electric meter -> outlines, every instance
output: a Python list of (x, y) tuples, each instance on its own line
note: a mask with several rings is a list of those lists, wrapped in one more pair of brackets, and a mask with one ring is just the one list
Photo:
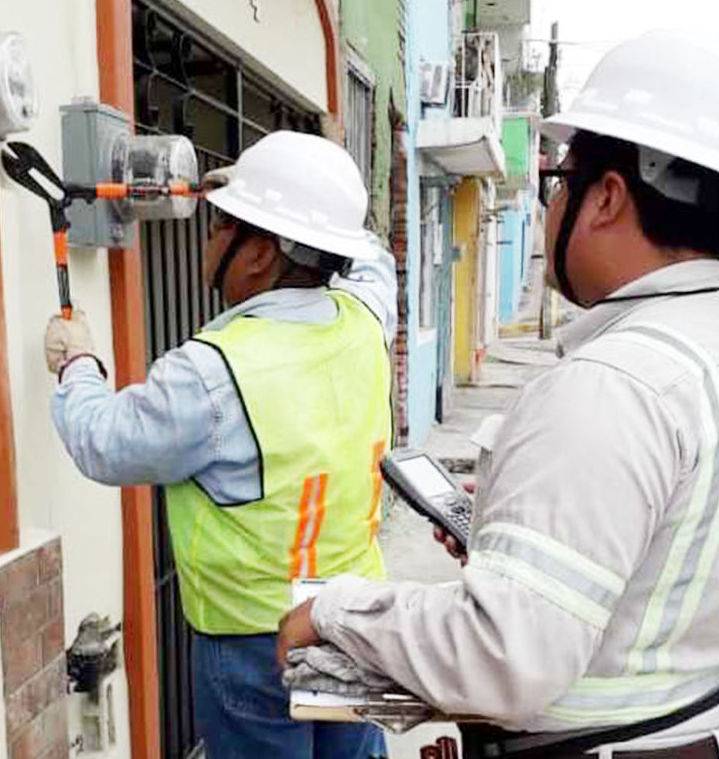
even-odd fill
[(28, 130), (32, 121), (37, 115), (37, 98), (27, 49), (24, 38), (16, 32), (0, 33), (0, 140), (13, 133)]
[[(198, 165), (194, 146), (187, 137), (176, 135), (123, 136), (116, 141), (113, 151), (112, 162), (113, 181), (126, 183), (136, 186), (143, 184), (165, 186), (171, 183), (184, 182), (195, 184), (198, 180)], [(189, 218), (194, 212), (198, 201), (195, 197), (162, 196), (121, 202), (119, 209), (123, 216), (145, 220), (152, 219), (168, 219)]]

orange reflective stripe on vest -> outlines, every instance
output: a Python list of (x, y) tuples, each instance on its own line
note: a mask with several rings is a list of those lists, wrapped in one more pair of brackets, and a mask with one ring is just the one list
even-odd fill
[(317, 576), (317, 542), (325, 513), (325, 496), (328, 477), (327, 473), (312, 477), (305, 478), (300, 506), (300, 516), (295, 538), (290, 554), (290, 579), (303, 578), (312, 578)]

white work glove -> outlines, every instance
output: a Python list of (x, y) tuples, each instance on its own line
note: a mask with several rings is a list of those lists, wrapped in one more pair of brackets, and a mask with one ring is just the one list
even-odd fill
[(331, 644), (289, 650), (287, 656), (287, 666), (282, 677), (285, 687), (306, 690), (312, 690), (352, 697), (364, 696), (371, 693), (403, 690), (386, 676), (360, 667), (347, 655)]
[(59, 374), (63, 366), (71, 359), (81, 354), (94, 354), (94, 346), (88, 322), (84, 312), (74, 309), (72, 319), (67, 320), (58, 315), (53, 316), (48, 323), (45, 336), (45, 355), (48, 368), (51, 373)]

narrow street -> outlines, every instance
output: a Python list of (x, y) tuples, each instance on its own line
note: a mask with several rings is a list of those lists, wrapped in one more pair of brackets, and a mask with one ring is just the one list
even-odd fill
[[(489, 347), (476, 385), (455, 388), (453, 408), (443, 424), (434, 426), (424, 448), (441, 461), (462, 480), (472, 480), (478, 448), (470, 439), (486, 416), (507, 411), (524, 385), (556, 363), (554, 340), (540, 341), (537, 334), (529, 332), (522, 336), (501, 339)], [(400, 501), (396, 500), (391, 503), (381, 536), (389, 576), (393, 579), (437, 583), (454, 581), (460, 578), (460, 567), (433, 538), (430, 524)], [(421, 746), (433, 743), (442, 735), (459, 736), (454, 724), (438, 724), (419, 726), (404, 736), (389, 736), (390, 759), (417, 759)], [(538, 300), (541, 296), (541, 265), (536, 265), (532, 286), (527, 292), (514, 327), (531, 323), (531, 315), (538, 312)], [(506, 333), (520, 332), (524, 330), (507, 328)]]

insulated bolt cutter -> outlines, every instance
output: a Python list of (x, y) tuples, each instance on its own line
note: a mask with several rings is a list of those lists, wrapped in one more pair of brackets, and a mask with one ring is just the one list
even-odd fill
[(45, 201), (49, 208), (53, 237), (55, 262), (62, 318), (71, 320), (73, 307), (70, 295), (70, 287), (68, 271), (68, 231), (70, 224), (67, 218), (66, 209), (76, 199), (82, 199), (89, 203), (99, 199), (108, 200), (120, 200), (127, 199), (150, 200), (162, 197), (193, 197), (202, 195), (202, 185), (181, 181), (158, 185), (144, 182), (126, 183), (102, 183), (87, 185), (64, 183), (36, 149), (27, 143), (11, 142), (2, 151), (2, 163), (6, 173), (18, 183)]

